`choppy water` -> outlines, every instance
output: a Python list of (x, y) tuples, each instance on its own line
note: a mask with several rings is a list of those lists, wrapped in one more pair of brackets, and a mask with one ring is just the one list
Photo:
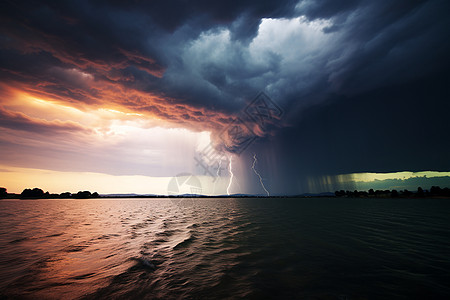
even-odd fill
[(205, 199), (175, 203), (168, 199), (97, 199), (93, 200), (0, 200), (0, 298), (50, 299), (57, 298), (109, 299), (113, 298), (160, 299), (272, 298), (277, 299), (440, 299), (450, 298), (450, 200), (434, 199)]

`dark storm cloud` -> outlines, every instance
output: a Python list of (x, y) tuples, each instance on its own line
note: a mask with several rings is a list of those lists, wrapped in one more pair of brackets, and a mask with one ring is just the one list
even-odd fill
[[(287, 160), (270, 167), (281, 171), (280, 178), (292, 176), (294, 186), (300, 167), (303, 173), (332, 174), (362, 171), (449, 169), (449, 159), (440, 152), (447, 143), (429, 136), (442, 136), (450, 125), (418, 112), (433, 109), (439, 114), (447, 108), (446, 72), (449, 66), (450, 3), (441, 0), (421, 1), (402, 0), (392, 1), (345, 0), (255, 1), (20, 1), (4, 1), (1, 5), (0, 57), (1, 61), (0, 76), (4, 82), (18, 82), (29, 87), (40, 84), (37, 92), (88, 105), (101, 105), (108, 100), (102, 89), (111, 89), (114, 103), (138, 111), (151, 112), (159, 117), (198, 129), (201, 122), (209, 130), (220, 130), (229, 117), (239, 113), (260, 90), (265, 90), (286, 112), (281, 122), (291, 127), (281, 131), (274, 137), (259, 141), (266, 149), (274, 139), (278, 145), (273, 157), (280, 153)], [(415, 133), (428, 132), (425, 144), (410, 142)], [(403, 124), (409, 124), (401, 131), (397, 130)], [(386, 142), (376, 142), (387, 136)], [(414, 148), (408, 152), (406, 144)]]
[[(185, 84), (176, 76), (179, 71), (184, 73), (179, 75), (185, 77), (190, 75), (184, 69), (181, 55), (187, 44), (204, 32), (218, 28), (230, 27), (234, 40), (251, 37), (255, 35), (262, 17), (291, 16), (296, 2), (288, 1), (277, 2), (233, 1), (212, 2), (206, 1), (158, 1), (126, 3), (119, 1), (67, 1), (63, 2), (45, 1), (23, 1), (19, 3), (8, 1), (2, 3), (2, 13), (1, 36), (2, 78), (29, 82), (47, 80), (47, 69), (56, 66), (63, 68), (76, 68), (93, 75), (99, 80), (112, 81), (124, 86), (172, 98), (176, 101), (187, 103), (200, 107), (206, 106), (215, 107), (209, 104), (223, 100), (216, 106), (220, 109), (227, 109), (227, 99), (237, 95), (229, 93), (221, 98), (218, 92), (208, 92), (208, 79), (194, 85), (187, 80)], [(160, 80), (168, 66), (175, 73)], [(77, 97), (77, 101), (88, 101)]]
[[(164, 92), (193, 104), (228, 111), (238, 111), (260, 90), (264, 89), (295, 116), (307, 107), (320, 101), (326, 101), (330, 94), (351, 95), (420, 78), (448, 66), (447, 53), (450, 49), (445, 37), (450, 25), (444, 11), (449, 5), (442, 1), (394, 1), (346, 1), (342, 2), (320, 1), (302, 1), (289, 17), (303, 15), (310, 21), (320, 22), (325, 18), (329, 23), (322, 28), (323, 35), (316, 34), (313, 40), (301, 39), (310, 32), (308, 27), (289, 31), (289, 22), (273, 25), (280, 34), (292, 34), (292, 38), (282, 41), (275, 36), (273, 40), (264, 40), (257, 46), (248, 44), (246, 39), (234, 40), (233, 28), (242, 22), (238, 18), (228, 26), (230, 33), (229, 37), (216, 30), (204, 31), (202, 35), (186, 43), (170, 48), (171, 58), (175, 57), (174, 63), (167, 62), (168, 67), (162, 80)], [(254, 54), (258, 49), (261, 60), (256, 59)], [(288, 49), (297, 49), (296, 53), (290, 53)]]
[[(338, 93), (357, 92), (404, 80), (430, 71), (430, 66), (443, 58), (448, 47), (442, 47), (442, 37), (448, 27), (448, 21), (443, 12), (448, 5), (442, 1), (313, 1), (225, 1), (221, 2), (197, 1), (167, 1), (133, 2), (110, 1), (20, 2), (4, 2), (2, 9), (2, 39), (3, 77), (32, 76), (41, 82), (49, 67), (76, 68), (94, 75), (97, 79), (115, 82), (127, 87), (152, 93), (195, 106), (232, 112), (238, 110), (261, 89), (267, 88), (269, 93), (289, 108), (299, 103), (294, 98), (302, 97), (299, 110), (309, 101), (306, 96), (313, 94), (315, 102), (318, 94), (329, 92)], [(307, 40), (284, 42), (283, 48), (299, 48), (298, 56), (287, 57), (277, 49), (262, 49), (261, 61), (256, 61), (249, 49), (249, 44), (256, 35), (262, 18), (290, 18), (303, 15), (310, 21), (325, 19), (331, 22), (322, 30), (329, 33), (316, 39), (328, 39), (321, 49), (301, 50), (310, 47)], [(295, 72), (287, 72), (282, 63), (290, 60), (300, 62)], [(228, 30), (229, 37), (217, 38), (224, 29)], [(225, 46), (225, 51), (213, 56), (211, 52)], [(10, 59), (14, 54), (22, 57)], [(282, 26), (275, 30), (286, 31)], [(215, 37), (216, 43), (208, 44)], [(78, 97), (79, 102), (88, 100)]]
[(46, 4), (37, 2), (5, 3), (2, 12), (2, 28), (4, 48), (13, 48), (25, 55), (32, 53), (48, 53), (58, 60), (61, 66), (74, 66), (101, 75), (107, 76), (110, 71), (121, 70), (131, 65), (137, 66), (156, 76), (160, 76), (164, 68), (154, 62), (144, 46), (146, 36), (142, 30), (135, 29), (141, 27), (151, 31), (153, 26), (141, 18), (137, 18), (138, 21), (133, 22), (133, 16), (113, 10), (107, 10), (100, 6), (84, 1), (76, 2), (50, 2)]
[[(294, 186), (305, 181), (306, 174), (315, 176), (343, 174), (357, 172), (391, 172), (407, 170), (416, 171), (431, 170), (448, 171), (450, 167), (450, 158), (447, 153), (450, 145), (445, 137), (450, 130), (450, 124), (446, 115), (450, 108), (448, 100), (450, 96), (448, 87), (450, 83), (448, 73), (450, 44), (446, 38), (450, 32), (450, 23), (444, 12), (449, 9), (449, 4), (443, 1), (383, 1), (370, 3), (361, 1), (356, 3), (355, 9), (340, 9), (335, 18), (341, 22), (336, 30), (342, 33), (335, 55), (329, 57), (325, 73), (328, 84), (320, 86), (329, 92), (318, 106), (302, 110), (302, 118), (295, 121), (293, 127), (282, 132), (276, 137), (278, 166)], [(282, 186), (290, 186), (285, 181)], [(311, 15), (312, 18), (324, 15)]]

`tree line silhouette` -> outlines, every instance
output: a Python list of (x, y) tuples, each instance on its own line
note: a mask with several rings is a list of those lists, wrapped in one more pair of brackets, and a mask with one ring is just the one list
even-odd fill
[(390, 190), (375, 190), (371, 189), (367, 192), (368, 191), (357, 191), (359, 190), (351, 191), (346, 191), (342, 190), (334, 192), (336, 197), (365, 197), (388, 198), (396, 198), (401, 197), (405, 198), (412, 197), (417, 197), (421, 198), (426, 197), (450, 197), (450, 189), (446, 187), (447, 188), (441, 188), (438, 186), (433, 186), (428, 190), (424, 190), (420, 187), (418, 187), (417, 191), (410, 191), (406, 189), (398, 191), (396, 189)]
[[(416, 197), (414, 198), (437, 197), (450, 197), (450, 188), (441, 188), (438, 186), (432, 186), (429, 190), (425, 190), (420, 187), (418, 187), (417, 191), (402, 190), (398, 191), (394, 189), (392, 190), (375, 190), (371, 189), (368, 191), (360, 191), (356, 190), (352, 191), (344, 190), (335, 191), (335, 197), (348, 197), (371, 198), (409, 198)], [(80, 191), (76, 193), (65, 192), (60, 194), (45, 192), (39, 188), (32, 188), (34, 189), (27, 188), (23, 190), (21, 194), (7, 193), (7, 189), (3, 187), (0, 187), (0, 199), (80, 199), (99, 198), (103, 197), (96, 192), (92, 193), (89, 191)], [(242, 195), (245, 197), (255, 197), (251, 195)], [(133, 197), (143, 197), (141, 196), (137, 195)], [(157, 196), (161, 198), (165, 196)], [(296, 197), (302, 197), (301, 196), (295, 196)], [(286, 196), (289, 197), (294, 197), (292, 196)]]
[(96, 192), (92, 193), (89, 191), (80, 191), (76, 193), (65, 192), (60, 194), (45, 192), (39, 188), (32, 188), (34, 189), (27, 188), (23, 190), (21, 194), (7, 193), (7, 189), (3, 187), (0, 187), (0, 199), (8, 198), (13, 199), (65, 199), (69, 198), (78, 199), (99, 198), (101, 196)]

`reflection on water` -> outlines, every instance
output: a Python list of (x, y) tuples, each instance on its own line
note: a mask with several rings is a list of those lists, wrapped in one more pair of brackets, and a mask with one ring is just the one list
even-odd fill
[(58, 200), (0, 201), (0, 297), (37, 298), (137, 298), (256, 298), (356, 299), (417, 298), (449, 298), (450, 293), (448, 286), (450, 269), (450, 224), (449, 217), (450, 201), (442, 199), (199, 199), (174, 203), (167, 199), (94, 199), (90, 200)]

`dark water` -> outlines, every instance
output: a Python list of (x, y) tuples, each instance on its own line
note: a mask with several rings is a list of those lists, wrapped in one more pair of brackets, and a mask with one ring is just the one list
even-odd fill
[(207, 199), (175, 203), (167, 199), (99, 199), (95, 200), (56, 200), (0, 201), (0, 298), (51, 299), (83, 298), (88, 299), (203, 299), (240, 298), (261, 299), (450, 299), (450, 200), (437, 199)]

